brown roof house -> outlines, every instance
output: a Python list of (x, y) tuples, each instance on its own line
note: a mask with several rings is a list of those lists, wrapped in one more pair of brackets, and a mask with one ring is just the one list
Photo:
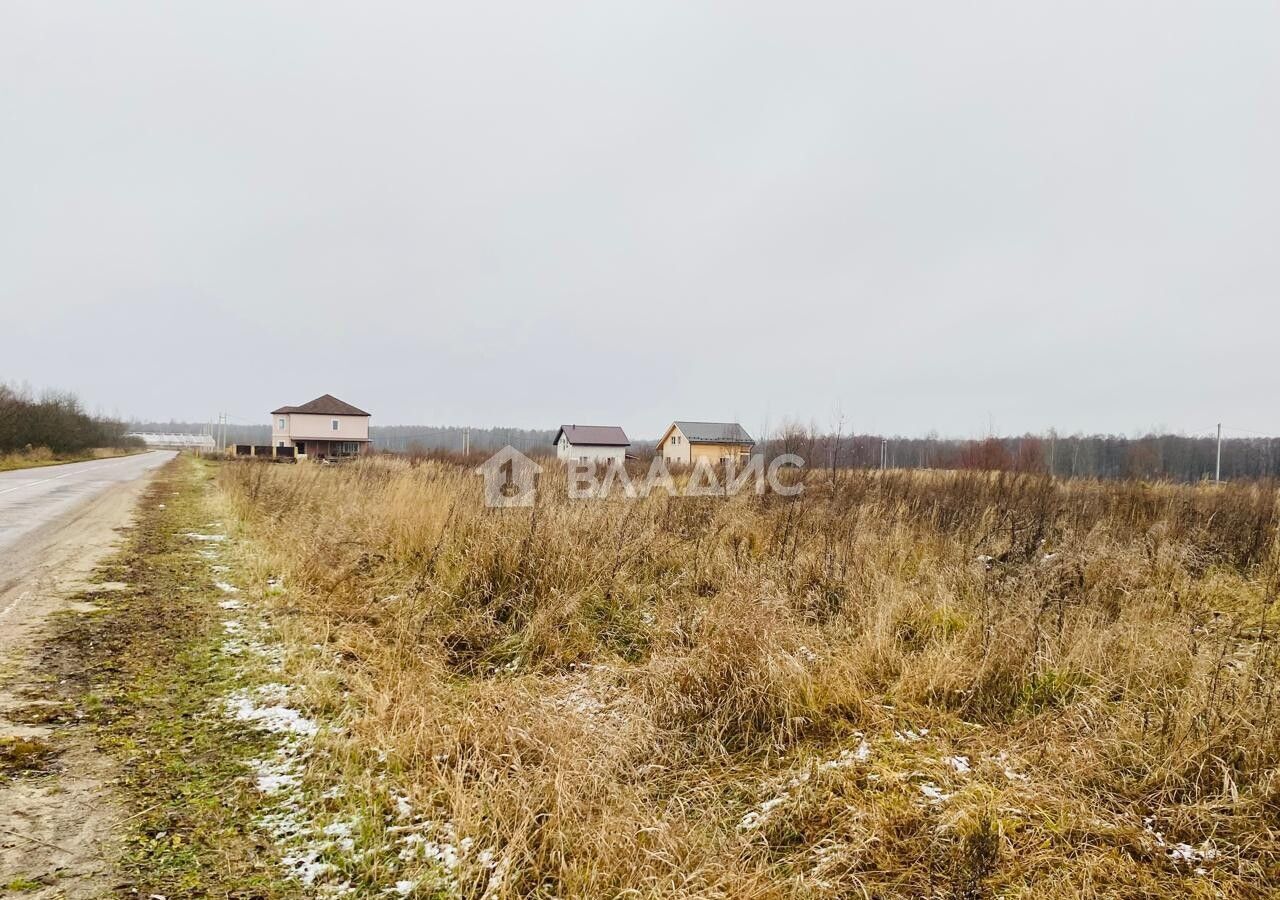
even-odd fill
[(296, 458), (319, 460), (338, 459), (356, 456), (366, 451), (370, 445), (369, 430), (370, 414), (329, 394), (325, 394), (300, 406), (284, 406), (273, 411), (272, 445), (278, 450), (291, 447)]
[(554, 439), (558, 459), (566, 461), (611, 463), (623, 464), (630, 442), (622, 428), (618, 426), (575, 425), (561, 425)]

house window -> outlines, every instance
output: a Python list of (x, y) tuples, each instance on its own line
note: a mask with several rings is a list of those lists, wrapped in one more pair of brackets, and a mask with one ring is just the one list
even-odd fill
[(331, 430), (336, 431), (339, 429), (339, 420), (335, 418), (331, 420)]
[(282, 417), (278, 419), (278, 430), (283, 432), (286, 428), (286, 419)]

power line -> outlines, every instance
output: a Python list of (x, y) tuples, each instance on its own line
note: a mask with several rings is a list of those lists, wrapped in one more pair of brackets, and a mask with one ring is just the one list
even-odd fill
[(1243, 428), (1235, 426), (1225, 425), (1220, 427), (1230, 431), (1240, 432), (1268, 438), (1280, 437), (1280, 432), (1274, 431), (1269, 432)]

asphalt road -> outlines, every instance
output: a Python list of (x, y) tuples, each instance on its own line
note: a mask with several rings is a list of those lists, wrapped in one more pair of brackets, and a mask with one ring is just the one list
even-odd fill
[(153, 451), (139, 455), (46, 467), (0, 472), (0, 577), (4, 574), (6, 555), (18, 549), (24, 540), (65, 519), (114, 486), (138, 480), (174, 457), (174, 451)]
[(0, 473), (0, 667), (5, 666), (7, 653), (30, 639), (50, 612), (58, 608), (68, 586), (88, 575), (97, 561), (119, 541), (119, 529), (131, 521), (135, 505), (153, 471), (174, 457), (173, 451), (157, 451), (133, 456), (4, 472)]

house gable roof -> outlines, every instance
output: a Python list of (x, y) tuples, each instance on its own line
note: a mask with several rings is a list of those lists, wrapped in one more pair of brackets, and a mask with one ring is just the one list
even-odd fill
[(754, 445), (754, 441), (741, 425), (737, 423), (697, 422), (676, 420), (663, 436), (662, 440), (665, 440), (673, 428), (678, 428), (689, 443), (733, 444)]
[(297, 413), (302, 414), (359, 416), (370, 417), (369, 413), (363, 411), (329, 394), (325, 394), (300, 406), (285, 406), (272, 411), (272, 415)]
[(598, 446), (630, 446), (630, 442), (622, 428), (618, 426), (595, 426), (562, 425), (551, 443), (558, 443), (562, 434), (567, 438), (570, 444), (577, 446), (593, 445)]

